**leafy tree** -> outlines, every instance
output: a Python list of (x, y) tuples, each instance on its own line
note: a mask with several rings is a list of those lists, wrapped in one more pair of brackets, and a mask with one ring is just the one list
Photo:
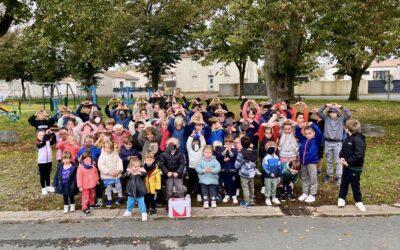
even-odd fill
[(396, 0), (366, 1), (360, 0), (351, 0), (347, 1), (335, 0), (329, 0), (319, 8), (320, 18), (316, 26), (315, 33), (319, 40), (326, 44), (326, 50), (337, 60), (338, 74), (346, 74), (352, 77), (352, 88), (349, 96), (349, 100), (358, 100), (359, 85), (362, 75), (369, 67), (372, 61), (376, 59), (380, 60), (393, 54), (400, 45), (400, 2)]
[(0, 3), (0, 37), (4, 36), (8, 31), (11, 26), (27, 20), (30, 16), (29, 8), (26, 2), (27, 1), (11, 0), (2, 0)]

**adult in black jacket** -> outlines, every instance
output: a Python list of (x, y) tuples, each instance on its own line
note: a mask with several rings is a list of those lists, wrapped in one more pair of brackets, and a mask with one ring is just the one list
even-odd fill
[(362, 201), (362, 197), (360, 187), (360, 177), (363, 169), (366, 146), (365, 137), (361, 133), (361, 124), (356, 120), (347, 120), (345, 127), (346, 131), (349, 135), (343, 145), (341, 151), (339, 155), (343, 166), (343, 171), (339, 194), (338, 205), (340, 207), (344, 207), (349, 185), (351, 185), (355, 204), (359, 210), (363, 212), (366, 211), (365, 207)]

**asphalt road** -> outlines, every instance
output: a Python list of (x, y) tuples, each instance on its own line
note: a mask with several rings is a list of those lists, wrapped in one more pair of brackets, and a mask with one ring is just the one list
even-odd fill
[(16, 249), (20, 248), (31, 249), (130, 249), (135, 245), (135, 249), (242, 249), (248, 250), (253, 249), (400, 249), (400, 216), (387, 217), (341, 218), (284, 217), (278, 218), (247, 218), (182, 220), (162, 220), (142, 222), (132, 219), (126, 220), (122, 219), (76, 222), (53, 222), (14, 224), (0, 223), (0, 249)]

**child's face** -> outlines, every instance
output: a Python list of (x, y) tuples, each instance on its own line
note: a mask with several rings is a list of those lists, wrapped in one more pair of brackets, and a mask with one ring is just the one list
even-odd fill
[(180, 123), (176, 123), (175, 126), (175, 127), (177, 130), (181, 130), (183, 126), (184, 125)]
[(159, 119), (164, 119), (166, 116), (166, 114), (164, 110), (160, 110), (159, 109), (158, 114)]
[(40, 141), (42, 141), (44, 137), (45, 133), (44, 131), (41, 131), (37, 133), (37, 139)]
[(146, 162), (147, 166), (150, 166), (152, 163), (153, 165), (154, 159), (150, 157), (146, 157), (145, 160), (145, 164)]
[(127, 150), (130, 150), (132, 147), (132, 143), (125, 143), (124, 145)]
[(104, 147), (104, 151), (107, 153), (112, 153), (112, 149), (111, 149), (110, 145), (105, 145)]
[(338, 116), (339, 115), (335, 112), (329, 112), (329, 117), (332, 119), (336, 119)]
[(147, 117), (147, 111), (143, 110), (141, 111), (140, 112), (140, 117), (144, 119), (148, 118)]
[(87, 147), (89, 147), (93, 145), (93, 140), (91, 138), (87, 138), (89, 139), (86, 139), (84, 145)]
[(140, 170), (140, 164), (131, 164), (129, 168), (131, 172), (136, 172)]
[(90, 113), (91, 109), (89, 106), (84, 106), (82, 109), (83, 113), (88, 113), (86, 114)]
[(203, 153), (205, 158), (210, 158), (212, 155), (212, 151), (210, 150), (205, 150)]
[(47, 116), (43, 113), (39, 113), (37, 116), (38, 119), (40, 120), (44, 120), (46, 117)]
[(143, 130), (145, 126), (144, 124), (140, 124), (137, 129), (137, 132), (139, 132)]
[(155, 154), (156, 153), (157, 153), (159, 147), (158, 143), (155, 143), (153, 142), (149, 144), (149, 148), (151, 152)]
[(285, 134), (291, 134), (292, 132), (292, 127), (289, 125), (285, 125), (283, 129)]
[(272, 134), (271, 130), (265, 130), (264, 136), (268, 139), (272, 138)]
[(124, 130), (122, 129), (116, 129), (115, 132), (117, 135), (122, 135), (122, 134)]
[(308, 140), (314, 138), (315, 136), (315, 131), (311, 129), (309, 129), (305, 131), (305, 136)]
[(152, 141), (154, 138), (155, 137), (153, 133), (151, 132), (150, 132), (146, 134), (146, 138), (150, 141)]
[(249, 111), (248, 115), (249, 119), (254, 120), (255, 116), (255, 113), (253, 111)]
[(290, 168), (290, 173), (294, 175), (298, 173), (298, 170), (297, 170)]
[(90, 125), (85, 125), (83, 129), (84, 132), (86, 133), (90, 133), (92, 129), (91, 129)]
[(304, 116), (302, 115), (298, 115), (296, 120), (297, 120), (298, 123), (304, 123)]
[(111, 141), (111, 140), (110, 136), (106, 135), (104, 135), (103, 138), (103, 142), (107, 142)]
[(66, 127), (70, 130), (74, 128), (75, 126), (74, 122), (72, 121), (68, 121), (66, 126), (68, 126)]
[(216, 122), (212, 124), (212, 128), (214, 129), (218, 129), (220, 127), (220, 123), (218, 122)]
[(68, 157), (64, 157), (63, 159), (63, 163), (66, 164), (70, 164), (71, 163), (71, 159)]
[(73, 136), (68, 136), (67, 138), (67, 142), (70, 144), (76, 144), (76, 138)]
[(153, 107), (154, 112), (159, 112), (160, 110), (160, 106), (158, 105), (154, 105), (154, 109)]
[(231, 140), (225, 140), (225, 144), (227, 148), (228, 148), (232, 147), (233, 143), (233, 141)]
[(196, 124), (195, 126), (195, 130), (199, 132), (201, 132), (203, 128), (204, 127), (200, 124)]
[(106, 130), (109, 132), (113, 130), (113, 125), (111, 124), (106, 124)]
[(161, 125), (161, 126), (163, 129), (167, 129), (167, 123), (166, 122), (162, 122)]
[(87, 165), (91, 165), (92, 163), (92, 159), (89, 157), (85, 157), (87, 158), (83, 159), (83, 163)]

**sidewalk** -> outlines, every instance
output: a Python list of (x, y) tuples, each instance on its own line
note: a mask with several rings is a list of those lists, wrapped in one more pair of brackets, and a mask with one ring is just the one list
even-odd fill
[[(91, 217), (87, 216), (79, 210), (73, 213), (63, 214), (62, 210), (38, 211), (10, 211), (0, 212), (0, 222), (19, 222), (42, 221), (59, 221), (64, 222), (101, 219), (108, 219), (123, 218), (124, 209), (94, 209)], [(192, 218), (212, 218), (253, 217), (282, 217), (286, 215), (280, 207), (254, 206), (249, 209), (245, 209), (240, 207), (220, 207), (213, 209), (204, 210), (203, 208), (197, 207), (192, 207)], [(355, 206), (348, 205), (344, 208), (339, 208), (335, 206), (307, 207), (313, 217), (333, 217), (376, 216), (383, 216), (400, 215), (400, 207), (385, 205), (366, 205), (367, 211), (363, 213), (359, 211)], [(149, 220), (168, 219), (168, 212), (163, 208), (158, 208), (158, 215), (152, 216), (148, 216)], [(141, 219), (137, 209), (134, 209), (132, 218)]]

